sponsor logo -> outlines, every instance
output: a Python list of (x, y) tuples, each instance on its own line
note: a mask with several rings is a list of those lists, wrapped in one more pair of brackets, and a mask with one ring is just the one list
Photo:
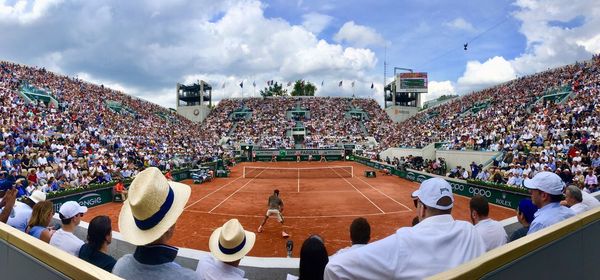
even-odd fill
[(476, 195), (480, 195), (488, 198), (491, 197), (491, 191), (489, 190), (473, 187), (469, 187), (468, 192), (469, 190), (469, 194)]
[(451, 184), (453, 191), (458, 191), (463, 192), (465, 187), (463, 184), (456, 183), (452, 183), (451, 181), (450, 185)]
[(89, 207), (100, 204), (102, 203), (102, 199), (100, 195), (95, 193), (91, 193), (85, 195), (80, 198), (79, 197), (78, 203), (83, 206)]
[(427, 179), (428, 179), (427, 177), (423, 175), (419, 175), (418, 177), (417, 175), (416, 181), (420, 183), (426, 180)]
[(407, 172), (406, 178), (409, 180), (414, 181), (416, 180), (415, 175), (413, 172), (409, 172), (408, 174)]
[(495, 201), (495, 203), (501, 205), (505, 206), (513, 208), (512, 207), (512, 202), (507, 200), (496, 198)]

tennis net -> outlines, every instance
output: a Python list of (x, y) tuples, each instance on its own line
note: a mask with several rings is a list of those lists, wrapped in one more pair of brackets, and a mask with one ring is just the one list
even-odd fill
[(353, 166), (334, 166), (324, 167), (302, 168), (284, 168), (262, 167), (257, 167), (245, 166), (243, 172), (243, 178), (264, 179), (291, 179), (332, 178), (353, 178)]

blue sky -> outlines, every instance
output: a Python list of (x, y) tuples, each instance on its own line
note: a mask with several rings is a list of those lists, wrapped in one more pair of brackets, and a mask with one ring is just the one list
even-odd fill
[[(227, 0), (221, 1), (197, 0), (149, 1), (0, 0), (0, 59), (44, 67), (57, 72), (109, 86), (165, 106), (175, 106), (174, 88), (177, 82), (190, 83), (198, 79), (208, 80), (215, 88), (214, 99), (242, 96), (238, 83), (245, 80), (244, 96), (253, 95), (254, 89), (248, 87), (256, 80), (258, 90), (269, 80), (286, 81), (304, 79), (317, 83), (319, 95), (375, 97), (382, 102), (384, 49), (387, 49), (388, 82), (392, 75), (394, 66), (429, 72), (430, 90), (425, 99), (432, 99), (443, 94), (462, 94), (531, 73), (589, 58), (600, 49), (600, 4), (595, 0), (401, 1), (320, 1), (312, 0), (290, 1)], [(346, 81), (341, 89), (336, 84), (341, 80)], [(468, 51), (463, 50), (464, 42), (469, 42)], [(353, 80), (356, 88), (349, 87)]]

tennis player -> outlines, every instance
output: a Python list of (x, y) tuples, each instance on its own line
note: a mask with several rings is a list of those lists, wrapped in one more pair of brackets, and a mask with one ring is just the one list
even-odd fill
[[(270, 196), (268, 200), (268, 209), (264, 219), (258, 229), (259, 233), (263, 231), (263, 227), (265, 224), (269, 217), (273, 216), (277, 218), (279, 222), (283, 225), (284, 223), (284, 219), (281, 212), (283, 211), (283, 202), (279, 196), (279, 190), (275, 188), (273, 195)], [(282, 230), (282, 237), (286, 238), (289, 237), (289, 234)]]

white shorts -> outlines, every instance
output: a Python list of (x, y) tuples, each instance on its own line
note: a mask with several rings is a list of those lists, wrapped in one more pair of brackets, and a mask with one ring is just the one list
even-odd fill
[(283, 217), (278, 209), (268, 209), (266, 215), (268, 217), (274, 216), (279, 220), (277, 221), (281, 222), (283, 221)]

